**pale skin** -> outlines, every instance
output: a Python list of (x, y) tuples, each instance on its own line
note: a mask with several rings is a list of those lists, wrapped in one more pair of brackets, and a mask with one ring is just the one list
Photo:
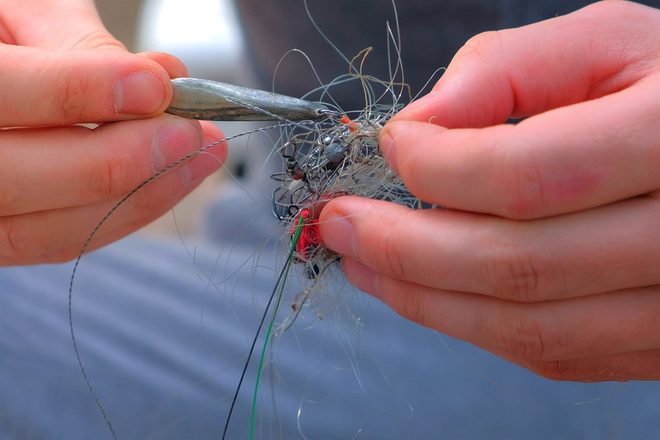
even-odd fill
[[(405, 109), (383, 129), (380, 148), (417, 197), (448, 209), (412, 211), (389, 203), (345, 197), (329, 202), (320, 218), (325, 243), (343, 256), (346, 277), (359, 288), (381, 299), (404, 317), (472, 343), (551, 379), (584, 381), (660, 379), (660, 31), (660, 10), (622, 1), (606, 1), (567, 15), (521, 28), (483, 34), (469, 41), (457, 54), (431, 93)], [(504, 123), (511, 118), (526, 118), (516, 125)]]
[[(186, 69), (178, 59), (163, 53), (132, 54), (106, 31), (99, 18), (92, 0), (0, 0), (0, 265), (30, 264), (71, 260), (79, 253), (86, 238), (98, 222), (121, 197), (156, 171), (201, 146), (222, 139), (222, 134), (213, 126), (162, 114), (173, 95), (168, 79), (186, 75)], [(220, 166), (226, 155), (226, 146), (222, 143), (146, 187), (116, 212), (91, 245), (95, 248), (124, 236), (160, 216)], [(95, 129), (74, 125), (80, 123), (101, 124)]]

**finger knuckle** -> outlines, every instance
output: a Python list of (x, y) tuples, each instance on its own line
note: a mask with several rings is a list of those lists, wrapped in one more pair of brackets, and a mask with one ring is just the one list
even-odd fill
[(87, 180), (85, 188), (90, 193), (90, 197), (96, 200), (108, 200), (123, 196), (130, 188), (130, 182), (132, 182), (131, 174), (135, 172), (135, 165), (131, 163), (118, 151), (113, 153), (112, 149), (105, 148), (97, 150), (98, 154), (94, 154), (91, 159), (93, 163), (87, 176)]
[(109, 33), (102, 30), (95, 30), (83, 35), (76, 41), (72, 45), (71, 49), (88, 49), (111, 48), (126, 49), (125, 45), (113, 37)]
[(85, 122), (85, 110), (87, 107), (89, 97), (91, 92), (88, 79), (83, 75), (66, 73), (63, 77), (62, 83), (57, 92), (53, 95), (54, 105), (54, 111), (63, 118), (75, 122)]
[(118, 163), (112, 156), (106, 155), (104, 159), (97, 164), (96, 171), (89, 175), (89, 179), (88, 188), (101, 200), (111, 199), (118, 196), (117, 186), (114, 183), (116, 174), (115, 170), (121, 169), (122, 164)]
[[(404, 260), (402, 255), (401, 246), (400, 235), (392, 232), (381, 235), (381, 246), (379, 247), (382, 251), (380, 255), (379, 267), (381, 267), (387, 274), (396, 279), (404, 279), (406, 275)], [(392, 230), (397, 230), (397, 228), (393, 228)]]
[[(415, 293), (403, 290), (404, 291), (390, 292), (386, 296), (391, 307), (400, 315), (423, 326), (428, 326), (429, 321), (428, 308), (426, 307), (421, 295), (415, 294)], [(383, 290), (388, 291), (385, 287)]]
[(3, 167), (0, 171), (0, 214), (6, 215), (14, 213), (20, 204), (20, 201), (15, 190), (16, 186), (15, 180), (10, 170)]
[(497, 321), (490, 326), (498, 325), (498, 328), (493, 328), (492, 332), (496, 339), (496, 343), (499, 348), (510, 354), (515, 358), (530, 361), (548, 361), (547, 355), (554, 350), (556, 344), (549, 328), (545, 325), (533, 314), (520, 308), (515, 314), (510, 314), (507, 319)]
[(532, 153), (524, 148), (519, 148), (510, 145), (498, 149), (499, 157), (493, 162), (498, 164), (492, 168), (496, 171), (493, 188), (500, 188), (500, 214), (506, 218), (522, 220), (536, 217), (544, 204), (544, 185), (542, 174), (536, 165), (536, 160)]
[(0, 245), (0, 258), (8, 264), (13, 264), (27, 258), (32, 248), (31, 244), (31, 235), (22, 227), (22, 223), (18, 221), (15, 216), (0, 217), (0, 237), (2, 237)]
[(511, 245), (496, 245), (486, 258), (486, 283), (492, 291), (493, 295), (497, 297), (520, 302), (534, 302), (542, 299), (541, 282), (539, 259), (531, 252), (521, 246)]

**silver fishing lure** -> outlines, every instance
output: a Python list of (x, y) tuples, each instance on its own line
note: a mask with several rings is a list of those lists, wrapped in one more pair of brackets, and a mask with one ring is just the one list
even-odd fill
[(171, 80), (174, 92), (172, 102), (165, 112), (191, 119), (222, 121), (271, 121), (275, 120), (290, 121), (315, 121), (323, 119), (335, 113), (323, 104), (266, 91), (248, 88), (209, 80), (193, 78), (180, 78)]

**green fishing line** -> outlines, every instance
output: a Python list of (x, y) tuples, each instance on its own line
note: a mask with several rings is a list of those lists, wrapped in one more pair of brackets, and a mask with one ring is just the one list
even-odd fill
[(265, 360), (265, 357), (276, 318), (278, 311), (280, 307), (284, 289), (297, 243), (301, 235), (305, 220), (302, 214), (299, 218), (293, 237), (290, 250), (288, 254), (287, 259), (278, 279), (276, 287), (276, 301), (272, 315), (267, 330), (261, 352), (257, 369), (257, 375), (253, 394), (250, 421), (250, 428), (249, 439), (253, 440), (258, 393)]

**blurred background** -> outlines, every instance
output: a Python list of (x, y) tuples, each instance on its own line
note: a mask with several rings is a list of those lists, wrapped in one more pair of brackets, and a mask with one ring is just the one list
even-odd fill
[(95, 0), (104, 23), (110, 32), (130, 49), (135, 48), (136, 36), (136, 27), (142, 0)]

